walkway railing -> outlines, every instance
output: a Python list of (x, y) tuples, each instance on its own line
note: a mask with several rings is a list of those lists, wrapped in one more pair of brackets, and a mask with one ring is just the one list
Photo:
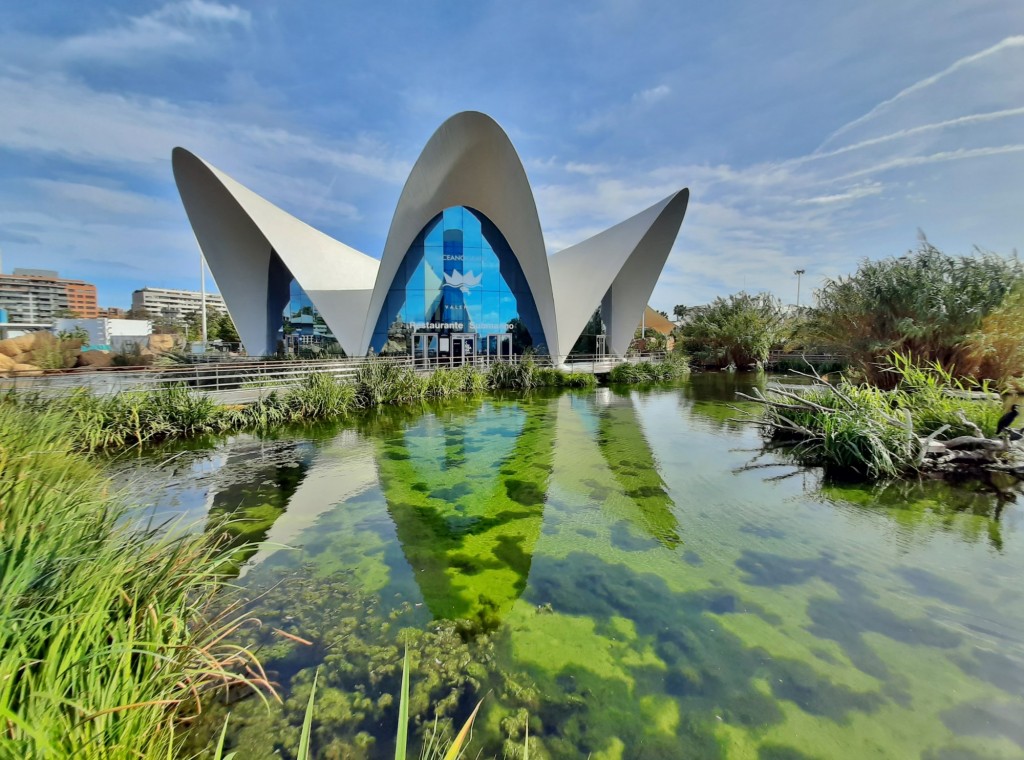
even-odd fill
[[(30, 392), (46, 396), (68, 394), (84, 387), (96, 395), (112, 395), (120, 392), (138, 390), (158, 390), (183, 385), (204, 393), (214, 394), (223, 402), (243, 402), (273, 390), (282, 390), (295, 386), (307, 375), (314, 372), (330, 374), (340, 379), (352, 379), (368, 361), (385, 361), (426, 373), (442, 367), (475, 366), (485, 370), (494, 362), (519, 362), (524, 358), (475, 355), (470, 357), (370, 357), (288, 361), (282, 360), (242, 359), (234, 361), (163, 366), (94, 368), (23, 373), (0, 379), (0, 391)], [(559, 366), (570, 371), (603, 374), (622, 362), (655, 361), (665, 358), (665, 354), (637, 354), (623, 358), (597, 355), (572, 355)], [(550, 356), (533, 355), (531, 359), (541, 366), (554, 366)]]

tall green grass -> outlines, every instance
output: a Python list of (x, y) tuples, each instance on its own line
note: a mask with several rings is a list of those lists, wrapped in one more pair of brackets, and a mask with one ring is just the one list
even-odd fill
[(798, 441), (795, 454), (803, 462), (820, 465), (837, 472), (847, 472), (871, 479), (900, 476), (915, 471), (921, 463), (921, 438), (941, 431), (946, 438), (963, 435), (993, 435), (1002, 409), (998, 402), (971, 398), (967, 392), (971, 390), (936, 362), (917, 362), (908, 355), (892, 354), (884, 371), (890, 374), (891, 391), (867, 384), (855, 384), (841, 377), (834, 385), (820, 384), (801, 390), (794, 388), (767, 392), (767, 399), (777, 404), (766, 408), (764, 419), (770, 426), (772, 438), (781, 441)]
[(684, 359), (670, 358), (657, 362), (650, 362), (646, 361), (622, 363), (615, 366), (609, 374), (609, 381), (616, 384), (632, 384), (665, 382), (683, 379), (689, 375), (689, 367)]
[(282, 424), (343, 416), (358, 408), (413, 403), (429, 398), (450, 398), (492, 389), (527, 390), (538, 387), (593, 387), (597, 380), (591, 375), (538, 367), (530, 357), (519, 363), (496, 363), (485, 373), (472, 366), (436, 369), (431, 374), (420, 374), (410, 367), (382, 358), (364, 364), (351, 382), (340, 380), (333, 375), (313, 372), (305, 376), (298, 386), (285, 390), (271, 390), (247, 405), (222, 406), (208, 397), (181, 384), (158, 390), (127, 391), (110, 396), (95, 396), (85, 388), (57, 398), (12, 393), (0, 399), (0, 404), (20, 407), (39, 413), (53, 413), (67, 419), (75, 448), (87, 452), (121, 448), (175, 438), (246, 429), (264, 430)]
[(250, 653), (227, 642), (238, 622), (206, 619), (207, 606), (222, 580), (217, 571), (225, 558), (215, 539), (199, 536), (176, 537), (132, 528), (96, 466), (76, 452), (71, 420), (60, 410), (34, 411), (0, 403), (0, 738), (3, 757), (147, 758), (172, 755), (174, 723), (211, 689), (235, 686), (248, 668), (252, 685), (267, 685)]

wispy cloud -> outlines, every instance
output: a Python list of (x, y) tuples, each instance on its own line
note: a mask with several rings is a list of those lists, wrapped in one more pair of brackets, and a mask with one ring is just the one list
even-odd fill
[(665, 99), (671, 94), (671, 88), (663, 84), (638, 92), (633, 99), (645, 104), (652, 104)]
[(872, 119), (909, 96), (932, 86), (954, 73), (962, 70), (987, 58), (1000, 54), (1009, 49), (1024, 47), (1024, 34), (1005, 38), (996, 44), (979, 52), (960, 58), (942, 71), (920, 80), (905, 88), (892, 97), (879, 103), (866, 113), (842, 126), (827, 137), (818, 150), (822, 150), (826, 146), (842, 135)]
[(195, 48), (211, 30), (229, 27), (248, 27), (252, 21), (250, 12), (236, 5), (226, 5), (206, 0), (184, 0), (164, 5), (151, 13), (126, 18), (110, 28), (71, 37), (59, 43), (54, 50), (56, 57), (67, 60), (79, 60), (83, 59), (113, 61), (134, 58), (140, 54), (150, 55), (160, 52)]

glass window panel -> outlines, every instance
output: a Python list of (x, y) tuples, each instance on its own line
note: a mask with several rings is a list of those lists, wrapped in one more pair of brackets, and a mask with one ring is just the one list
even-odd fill
[(423, 289), (411, 288), (406, 292), (406, 305), (405, 309), (406, 319), (410, 322), (418, 323), (426, 321), (424, 293)]
[(478, 247), (465, 246), (462, 251), (463, 265), (463, 273), (473, 272), (476, 275), (482, 275), (482, 262), (481, 249)]
[(500, 290), (500, 274), (498, 258), (492, 251), (486, 249), (482, 249), (481, 254), (481, 270), (483, 274), (482, 287), (484, 291), (496, 293)]
[(444, 271), (444, 254), (442, 245), (429, 245), (425, 247), (425, 259), (433, 269), (440, 277), (440, 273)]
[(463, 215), (463, 228), (464, 242), (467, 247), (479, 247), (482, 241), (482, 233), (480, 220), (474, 212), (467, 210)]
[(460, 206), (445, 209), (443, 213), (443, 224), (445, 230), (454, 229), (461, 229), (463, 220), (463, 208)]
[(441, 246), (443, 239), (443, 227), (441, 223), (441, 217), (438, 216), (428, 224), (424, 237), (425, 244), (429, 246)]

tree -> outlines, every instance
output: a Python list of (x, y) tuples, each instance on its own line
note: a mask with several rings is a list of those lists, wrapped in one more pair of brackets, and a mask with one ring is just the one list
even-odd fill
[(80, 319), (82, 314), (68, 308), (59, 308), (54, 311), (54, 317), (57, 318)]
[(673, 314), (678, 321), (684, 321), (690, 314), (694, 307), (689, 307), (683, 304), (679, 304), (673, 307)]
[(221, 312), (214, 315), (213, 319), (208, 321), (208, 332), (211, 339), (218, 340), (229, 343), (240, 343), (240, 337), (234, 324), (230, 316), (227, 312)]
[(1020, 262), (978, 250), (974, 256), (956, 257), (947, 255), (923, 240), (918, 249), (902, 257), (862, 262), (854, 275), (828, 280), (816, 294), (817, 306), (809, 310), (804, 331), (807, 340), (845, 355), (867, 380), (883, 386), (893, 384), (892, 374), (882, 370), (883, 360), (893, 352), (911, 356), (917, 361), (933, 361), (962, 376), (968, 365), (964, 352), (967, 339), (1024, 276)]
[(723, 367), (731, 364), (740, 369), (765, 362), (771, 349), (782, 338), (784, 321), (781, 303), (768, 293), (753, 295), (741, 292), (725, 298), (718, 297), (709, 305), (695, 311), (692, 320), (683, 330), (684, 348), (692, 357), (706, 366)]

